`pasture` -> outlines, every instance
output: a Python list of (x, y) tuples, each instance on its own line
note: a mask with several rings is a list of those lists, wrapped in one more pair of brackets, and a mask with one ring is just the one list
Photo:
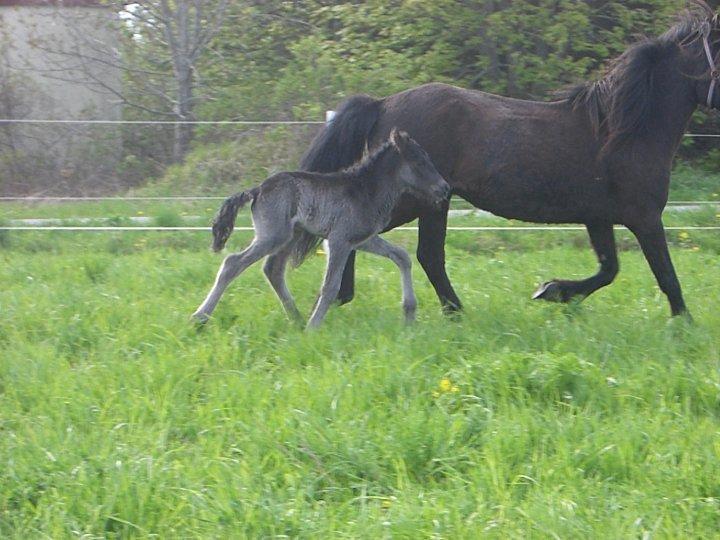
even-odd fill
[[(236, 280), (208, 325), (198, 329), (188, 319), (212, 281), (221, 257), (208, 253), (209, 233), (12, 233), (0, 235), (0, 536), (8, 538), (195, 537), (599, 538), (713, 537), (720, 528), (720, 253), (717, 232), (671, 232), (671, 249), (695, 324), (668, 317), (668, 307), (636, 245), (626, 232), (618, 232), (622, 270), (615, 283), (584, 303), (566, 306), (534, 302), (528, 298), (538, 283), (550, 278), (586, 277), (596, 267), (584, 233), (450, 233), (447, 266), (467, 311), (454, 321), (441, 316), (434, 293), (416, 263), (413, 270), (419, 301), (418, 324), (403, 327), (398, 270), (390, 262), (359, 254), (356, 301), (330, 312), (322, 329), (306, 335), (289, 324), (257, 265)], [(288, 277), (302, 313), (308, 314), (319, 288), (324, 260), (318, 255)], [(387, 236), (413, 250), (416, 234), (398, 231)], [(249, 234), (237, 231), (229, 244), (238, 248)], [(696, 223), (720, 223), (714, 213), (705, 212)]]

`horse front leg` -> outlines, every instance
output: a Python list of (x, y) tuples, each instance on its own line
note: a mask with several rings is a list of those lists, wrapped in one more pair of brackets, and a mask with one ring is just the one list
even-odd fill
[(420, 216), (419, 221), (417, 256), (419, 262), (434, 288), (439, 299), (444, 313), (451, 314), (462, 310), (462, 305), (453, 288), (447, 275), (445, 265), (445, 242), (449, 202), (445, 202), (440, 209)]
[(569, 302), (574, 299), (583, 299), (599, 289), (612, 283), (619, 271), (619, 266), (613, 228), (612, 223), (588, 224), (586, 226), (592, 246), (597, 256), (600, 266), (596, 274), (584, 280), (573, 281), (569, 280), (553, 280), (545, 283), (534, 293), (533, 298), (557, 302)]
[(680, 284), (675, 271), (669, 252), (663, 224), (661, 218), (659, 217), (641, 225), (628, 226), (635, 235), (648, 262), (660, 288), (667, 297), (670, 304), (672, 316), (685, 315), (690, 317), (683, 298)]

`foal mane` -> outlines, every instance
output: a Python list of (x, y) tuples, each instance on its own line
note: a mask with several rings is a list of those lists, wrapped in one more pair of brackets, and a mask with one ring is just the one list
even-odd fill
[(338, 172), (342, 178), (349, 179), (360, 179), (367, 176), (367, 174), (385, 154), (388, 150), (395, 150), (396, 146), (389, 139), (368, 153), (360, 160), (354, 164)]
[(691, 0), (687, 9), (676, 24), (659, 37), (643, 39), (632, 45), (611, 64), (603, 77), (597, 81), (582, 83), (565, 91), (560, 97), (576, 108), (583, 106), (587, 109), (593, 129), (597, 136), (602, 137), (605, 151), (615, 148), (634, 136), (644, 133), (659, 89), (655, 84), (655, 70), (661, 60), (679, 47), (683, 48), (699, 38), (701, 25), (715, 13), (704, 0)]

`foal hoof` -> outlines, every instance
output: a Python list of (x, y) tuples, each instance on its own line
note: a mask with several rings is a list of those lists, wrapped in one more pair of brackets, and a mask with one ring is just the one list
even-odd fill
[(553, 302), (566, 302), (560, 284), (555, 281), (550, 281), (541, 285), (535, 292), (531, 298), (535, 300), (543, 300)]

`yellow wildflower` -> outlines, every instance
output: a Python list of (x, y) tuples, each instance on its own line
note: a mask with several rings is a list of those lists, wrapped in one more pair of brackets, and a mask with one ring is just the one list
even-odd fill
[(453, 386), (451, 381), (446, 378), (442, 378), (444, 379), (441, 379), (438, 386), (440, 390), (441, 391), (445, 393), (446, 393), (451, 391)]

